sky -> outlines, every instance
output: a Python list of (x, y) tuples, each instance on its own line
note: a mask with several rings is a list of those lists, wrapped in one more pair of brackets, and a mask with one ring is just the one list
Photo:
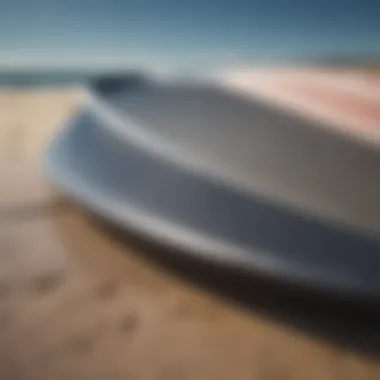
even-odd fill
[(134, 64), (145, 63), (158, 66), (174, 64), (180, 67), (186, 67), (256, 61), (267, 61), (274, 62), (301, 57), (318, 57), (336, 55), (365, 56), (380, 54), (380, 2), (376, 0), (235, 0), (27, 0), (0, 0), (0, 64), (19, 65), (101, 65)]

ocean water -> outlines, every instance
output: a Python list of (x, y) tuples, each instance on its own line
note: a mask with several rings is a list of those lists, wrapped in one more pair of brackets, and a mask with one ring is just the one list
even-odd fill
[(0, 71), (0, 87), (20, 88), (42, 86), (68, 86), (84, 84), (90, 80), (96, 75), (100, 75), (104, 73), (93, 73), (82, 71), (68, 71), (61, 70), (57, 71), (40, 71), (42, 72), (30, 71), (17, 72), (7, 71)]
[(208, 65), (204, 65), (200, 68), (185, 69), (173, 66), (172, 68), (160, 69), (154, 66), (152, 67), (140, 67), (133, 66), (120, 69), (105, 69), (101, 68), (96, 70), (92, 68), (86, 69), (43, 69), (8, 70), (0, 69), (0, 87), (15, 88), (42, 87), (62, 87), (84, 85), (89, 82), (100, 77), (123, 77), (132, 75), (157, 76), (182, 77), (180, 78), (193, 77), (200, 78), (204, 76), (208, 77), (213, 72), (229, 66)]
[[(0, 68), (0, 87), (15, 88), (38, 87), (58, 87), (84, 85), (95, 78), (102, 76), (128, 76), (132, 74), (141, 73), (148, 75), (165, 75), (195, 78), (207, 77), (218, 71), (235, 67), (241, 67), (241, 63), (228, 64), (221, 60), (209, 60), (205, 59), (198, 62), (190, 62), (189, 66), (183, 65), (172, 65), (168, 64), (165, 69), (157, 65), (152, 64), (144, 67), (141, 65), (126, 65), (122, 68), (115, 69), (103, 68), (91, 68), (67, 69), (63, 68), (27, 69), (20, 70)], [(295, 66), (299, 65), (303, 66), (306, 65), (337, 68), (355, 68), (380, 69), (380, 54), (375, 54), (371, 56), (336, 55), (332, 54), (323, 56), (303, 59), (297, 58), (279, 61), (269, 60), (264, 61), (257, 60), (245, 61), (242, 67), (256, 67), (291, 65)]]
[(101, 70), (111, 68), (142, 67), (172, 73), (172, 66), (182, 72), (198, 74), (236, 64), (248, 64), (265, 61), (276, 65), (284, 61), (309, 59), (322, 62), (327, 59), (345, 64), (349, 61), (361, 59), (380, 61), (380, 2), (375, 0), (275, 0), (271, 1), (263, 0), (248, 1), (242, 0), (193, 0), (189, 1), (167, 0), (37, 0), (1, 0), (0, 23), (0, 85), (13, 87), (43, 85), (69, 85), (85, 82), (93, 73), (85, 70)]

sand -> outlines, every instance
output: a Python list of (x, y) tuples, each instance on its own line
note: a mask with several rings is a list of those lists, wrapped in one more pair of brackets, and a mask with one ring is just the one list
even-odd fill
[(0, 162), (5, 163), (9, 161), (33, 162), (37, 162), (41, 155), (41, 151), (43, 146), (49, 138), (59, 126), (75, 108), (80, 104), (81, 98), (79, 90), (74, 88), (58, 89), (44, 89), (12, 90), (0, 88)]

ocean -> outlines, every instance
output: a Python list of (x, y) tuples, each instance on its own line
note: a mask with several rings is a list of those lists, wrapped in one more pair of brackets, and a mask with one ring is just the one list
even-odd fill
[[(57, 87), (79, 85), (85, 84), (92, 79), (101, 76), (120, 76), (129, 75), (140, 71), (135, 68), (113, 69), (101, 69), (87, 68), (73, 69), (58, 68), (51, 69), (47, 68), (18, 70), (0, 67), (0, 87), (15, 88), (40, 87)], [(309, 58), (311, 57), (284, 60), (276, 63), (281, 67), (283, 65), (325, 67), (344, 69), (347, 68), (380, 69), (380, 54), (361, 57), (346, 55), (336, 55), (324, 56)], [(223, 68), (227, 68), (231, 69), (231, 66), (218, 65), (214, 62), (207, 65), (192, 65), (191, 69), (186, 69), (180, 70), (174, 66), (172, 70), (167, 70), (167, 74), (184, 77), (185, 76), (200, 76), (207, 75)], [(253, 67), (257, 65), (261, 67), (268, 65), (272, 67), (273, 61), (250, 61), (248, 60), (244, 62), (244, 67)], [(154, 66), (151, 70), (140, 69), (149, 74), (160, 73), (160, 70), (153, 70)], [(161, 70), (161, 74), (166, 72)]]
[(0, 70), (0, 87), (20, 88), (42, 86), (68, 86), (85, 84), (88, 81), (95, 76), (108, 73), (100, 72), (72, 71), (59, 70), (55, 71), (24, 71), (20, 72), (14, 71)]

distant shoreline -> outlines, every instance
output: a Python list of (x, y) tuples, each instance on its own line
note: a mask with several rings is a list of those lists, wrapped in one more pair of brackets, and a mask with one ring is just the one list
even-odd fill
[[(15, 88), (44, 87), (62, 87), (82, 85), (94, 78), (103, 75), (116, 75), (121, 76), (130, 74), (137, 71), (132, 68), (118, 69), (113, 70), (107, 69), (99, 70), (79, 68), (81, 69), (63, 69), (56, 68), (52, 69), (38, 68), (23, 69), (7, 67), (3, 69), (0, 65), (0, 87)], [(258, 64), (247, 62), (244, 67), (259, 68), (274, 67), (286, 69), (304, 69), (304, 68), (329, 70), (356, 71), (380, 72), (380, 60), (353, 60), (335, 58), (337, 59), (294, 60), (290, 60), (281, 64), (269, 63), (268, 64), (262, 63)], [(239, 69), (239, 64), (236, 67), (232, 66), (229, 70)]]
[(63, 87), (83, 84), (90, 80), (96, 74), (92, 73), (59, 71), (20, 71), (2, 71), (0, 68), (0, 87), (23, 88), (39, 86), (47, 87), (55, 86)]

